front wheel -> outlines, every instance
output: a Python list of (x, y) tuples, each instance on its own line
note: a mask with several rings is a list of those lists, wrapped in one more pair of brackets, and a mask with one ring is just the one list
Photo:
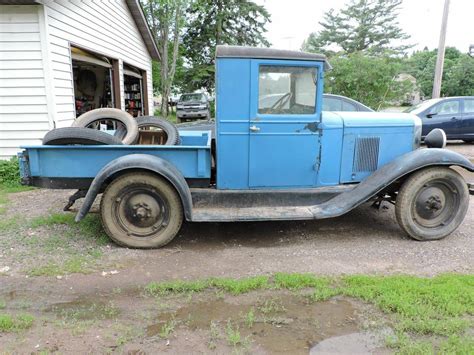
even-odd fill
[(401, 228), (411, 237), (417, 240), (424, 241), (441, 239), (452, 233), (462, 222), (467, 212), (469, 203), (469, 192), (466, 183), (461, 175), (452, 169), (444, 167), (434, 167), (420, 170), (409, 177), (403, 184), (398, 194), (396, 204), (396, 218)]
[(134, 248), (157, 248), (165, 245), (171, 241), (179, 231), (183, 220), (183, 209), (180, 197), (172, 185), (163, 178), (152, 173), (144, 172), (135, 172), (125, 174), (117, 178), (110, 183), (103, 194), (100, 207), (102, 224), (107, 234), (118, 244)]

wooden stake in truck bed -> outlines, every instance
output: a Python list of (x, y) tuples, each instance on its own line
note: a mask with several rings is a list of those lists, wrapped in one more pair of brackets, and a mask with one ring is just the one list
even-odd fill
[(324, 74), (330, 67), (324, 56), (292, 51), (228, 46), (218, 46), (216, 62), (216, 130), (214, 142), (209, 131), (180, 131), (181, 144), (172, 146), (151, 145), (41, 146), (25, 147), (19, 156), (24, 183), (41, 187), (78, 189), (77, 197), (86, 197), (76, 217), (78, 222), (86, 215), (98, 194), (102, 194), (101, 217), (106, 232), (117, 243), (131, 247), (148, 248), (164, 246), (177, 234), (184, 219), (194, 222), (317, 219), (339, 216), (367, 201), (373, 201), (376, 205), (385, 200), (395, 204), (397, 219), (403, 231), (414, 239), (431, 240), (443, 238), (451, 233), (459, 226), (467, 212), (469, 201), (469, 190), (466, 182), (451, 166), (459, 166), (473, 172), (474, 165), (463, 156), (444, 149), (445, 139), (439, 131), (425, 137), (433, 148), (420, 148), (421, 122), (416, 115), (401, 113), (355, 112), (321, 112)]

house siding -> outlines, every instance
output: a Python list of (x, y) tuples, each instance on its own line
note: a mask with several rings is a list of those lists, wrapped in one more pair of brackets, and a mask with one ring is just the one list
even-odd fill
[(40, 6), (25, 6), (3, 5), (0, 8), (0, 159), (5, 159), (17, 153), (19, 145), (36, 144), (40, 143), (43, 136), (51, 127), (51, 122), (48, 112), (48, 101), (42, 49), (42, 40), (40, 16)]
[(75, 46), (101, 54), (112, 59), (120, 59), (121, 94), (121, 109), (125, 108), (123, 89), (123, 63), (129, 64), (147, 72), (147, 77), (149, 97), (147, 98), (152, 108), (152, 81), (151, 58), (127, 6), (123, 0), (99, 1), (73, 1), (53, 1), (46, 4), (45, 9), (53, 76), (53, 90), (55, 98), (56, 123), (57, 127), (70, 126), (75, 116), (73, 84), (71, 61), (70, 45)]

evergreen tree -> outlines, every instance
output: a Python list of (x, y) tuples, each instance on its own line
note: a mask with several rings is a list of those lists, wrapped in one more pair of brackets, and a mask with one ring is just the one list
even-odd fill
[(402, 31), (397, 21), (398, 11), (402, 0), (352, 0), (339, 12), (335, 12), (333, 8), (324, 14), (324, 19), (319, 23), (322, 27), (322, 31), (311, 33), (303, 45), (303, 49), (312, 52), (321, 52), (330, 55), (341, 52), (346, 54), (358, 52), (367, 52), (373, 55), (386, 54), (403, 54), (411, 45), (395, 44), (410, 37)]

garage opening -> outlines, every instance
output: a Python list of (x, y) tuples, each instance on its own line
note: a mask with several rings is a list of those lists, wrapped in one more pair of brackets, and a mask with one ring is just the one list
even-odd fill
[(146, 113), (143, 97), (144, 99), (145, 95), (143, 81), (144, 83), (142, 71), (130, 65), (124, 64), (124, 90), (125, 106), (125, 110), (134, 117), (142, 116)]
[(113, 72), (114, 68), (112, 60), (103, 56), (75, 47), (71, 47), (73, 73), (76, 117), (78, 117), (88, 111), (99, 108), (108, 107), (116, 107), (116, 95), (114, 95), (114, 77)]

